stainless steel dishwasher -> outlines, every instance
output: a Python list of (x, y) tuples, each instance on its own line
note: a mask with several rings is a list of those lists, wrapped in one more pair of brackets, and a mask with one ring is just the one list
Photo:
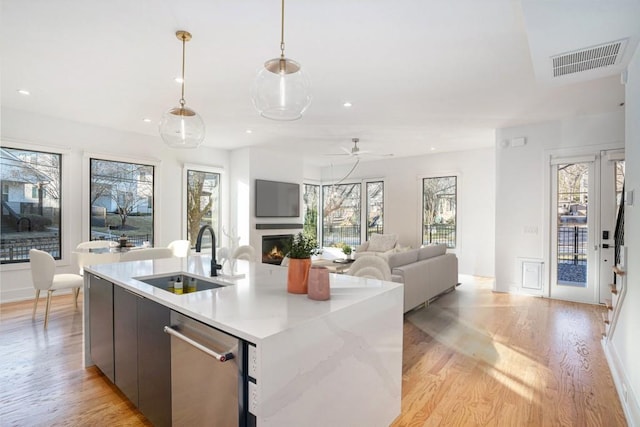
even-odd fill
[(244, 365), (244, 344), (242, 340), (176, 312), (171, 312), (171, 325), (164, 328), (165, 332), (171, 335), (172, 426), (199, 426), (234, 427), (247, 425), (245, 407), (246, 409), (246, 379)]

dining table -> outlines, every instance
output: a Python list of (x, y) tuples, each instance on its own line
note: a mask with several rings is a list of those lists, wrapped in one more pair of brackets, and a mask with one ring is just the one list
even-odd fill
[(151, 246), (132, 246), (122, 247), (117, 244), (111, 247), (95, 248), (77, 248), (72, 252), (75, 257), (80, 270), (80, 274), (83, 275), (83, 266), (88, 265), (93, 265), (115, 263), (120, 262), (121, 255), (132, 250), (137, 250), (149, 247)]

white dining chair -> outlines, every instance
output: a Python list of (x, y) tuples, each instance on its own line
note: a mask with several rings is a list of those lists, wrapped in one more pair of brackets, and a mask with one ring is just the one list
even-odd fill
[(381, 280), (390, 281), (391, 279), (391, 273), (390, 268), (387, 262), (384, 258), (377, 256), (365, 256), (357, 259), (352, 265), (346, 274), (358, 277), (373, 278)]
[(167, 247), (172, 250), (173, 256), (178, 257), (187, 257), (190, 252), (191, 248), (191, 242), (188, 240), (175, 240), (171, 242)]
[(108, 252), (94, 253), (90, 252), (91, 249), (106, 249), (117, 246), (117, 242), (102, 240), (93, 240), (79, 243), (76, 247), (76, 249), (73, 254), (75, 256), (80, 275), (84, 276), (84, 266), (91, 265), (118, 262), (118, 254)]
[(255, 261), (255, 250), (252, 246), (248, 245), (242, 245), (236, 248), (231, 258), (251, 261)]
[(148, 248), (144, 249), (136, 249), (123, 253), (120, 257), (121, 262), (141, 260), (146, 260), (166, 258), (170, 258), (174, 256), (172, 250), (168, 248)]
[(80, 289), (83, 285), (83, 277), (76, 274), (55, 274), (56, 267), (54, 258), (48, 253), (37, 249), (30, 249), (29, 254), (32, 279), (35, 290), (35, 296), (32, 317), (34, 319), (41, 290), (47, 290), (47, 297), (44, 324), (45, 330), (48, 325), (48, 317), (50, 309), (51, 299), (53, 292), (57, 290), (70, 289), (74, 292), (75, 302), (75, 306), (77, 309), (77, 301)]

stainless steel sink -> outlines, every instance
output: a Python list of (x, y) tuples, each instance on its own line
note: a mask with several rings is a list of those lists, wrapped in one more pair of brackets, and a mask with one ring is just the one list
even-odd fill
[[(217, 282), (188, 274), (182, 273), (175, 273), (171, 274), (165, 274), (157, 276), (147, 277), (135, 277), (133, 278), (147, 284), (166, 291), (177, 294), (185, 294), (224, 287), (229, 285), (229, 284)], [(179, 278), (182, 283), (182, 292), (178, 291), (173, 283), (175, 283)]]

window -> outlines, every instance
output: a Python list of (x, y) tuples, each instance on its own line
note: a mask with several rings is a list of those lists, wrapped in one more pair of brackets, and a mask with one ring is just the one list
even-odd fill
[[(220, 236), (220, 174), (218, 173), (194, 170), (187, 169), (187, 177), (186, 175), (187, 189), (186, 215), (187, 221), (187, 239), (191, 241), (192, 248), (195, 244), (200, 228), (205, 225), (210, 225), (214, 230), (216, 236)], [(210, 234), (205, 234), (207, 240), (203, 240), (203, 247), (211, 247)]]
[(440, 243), (446, 244), (448, 248), (456, 248), (457, 206), (457, 176), (448, 176), (446, 177), (424, 178), (422, 187), (423, 209), (422, 229), (423, 233), (422, 240), (423, 244)]
[(56, 260), (61, 258), (61, 154), (1, 147), (0, 167), (2, 192), (2, 201), (1, 208), (2, 222), (1, 226), (2, 236), (0, 247), (0, 260), (2, 264), (24, 262), (29, 262), (29, 250), (34, 248), (49, 252)]
[(384, 214), (384, 202), (383, 198), (384, 194), (384, 181), (377, 181), (375, 182), (366, 182), (366, 186), (367, 190), (366, 195), (366, 206), (367, 210), (366, 215), (367, 222), (366, 239), (369, 240), (371, 234), (384, 234), (384, 228), (383, 224)]
[(334, 247), (346, 244), (353, 246), (359, 245), (361, 241), (361, 183), (352, 183), (350, 184), (328, 185), (323, 186), (323, 214), (322, 247)]
[(318, 242), (318, 213), (320, 202), (320, 185), (304, 184), (303, 205), (303, 216), (304, 220), (303, 227), (304, 233), (312, 237)]
[(154, 193), (154, 166), (150, 165), (90, 158), (90, 165), (90, 236), (91, 240), (103, 239), (110, 240), (117, 240), (123, 234), (127, 236), (129, 242), (139, 246), (146, 240), (153, 244), (154, 238), (154, 211), (153, 207)]

